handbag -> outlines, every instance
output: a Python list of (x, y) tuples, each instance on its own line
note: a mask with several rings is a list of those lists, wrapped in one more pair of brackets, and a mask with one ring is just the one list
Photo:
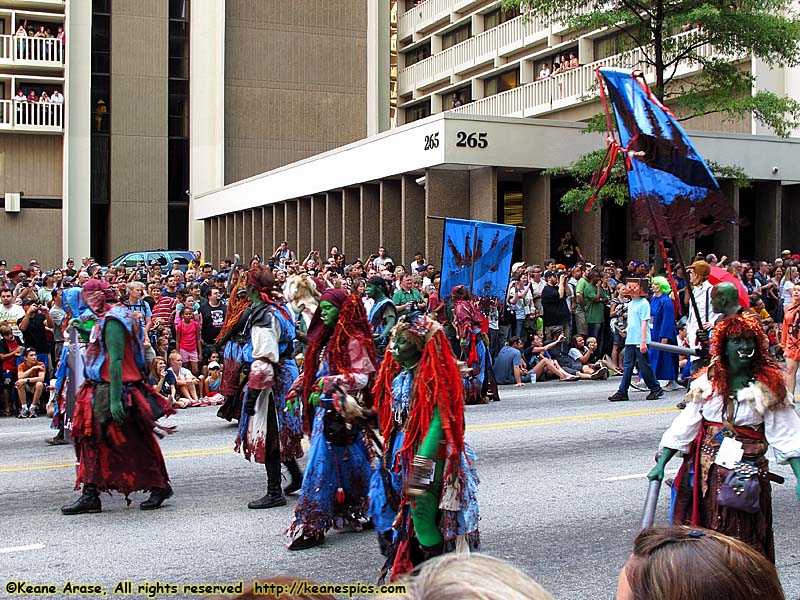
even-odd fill
[(758, 468), (755, 464), (748, 462), (738, 462), (726, 477), (718, 494), (718, 504), (730, 508), (752, 514), (760, 511), (760, 499), (761, 487), (758, 475)]

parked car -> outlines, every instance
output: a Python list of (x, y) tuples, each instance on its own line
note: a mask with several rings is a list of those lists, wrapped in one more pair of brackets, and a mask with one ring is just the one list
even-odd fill
[(128, 270), (136, 268), (138, 262), (146, 266), (150, 265), (152, 261), (155, 261), (161, 266), (163, 271), (166, 271), (167, 267), (172, 265), (173, 260), (177, 260), (179, 269), (183, 272), (187, 270), (189, 262), (194, 258), (193, 252), (186, 250), (172, 250), (157, 249), (153, 250), (143, 250), (126, 253), (115, 258), (110, 264), (114, 267), (124, 265)]

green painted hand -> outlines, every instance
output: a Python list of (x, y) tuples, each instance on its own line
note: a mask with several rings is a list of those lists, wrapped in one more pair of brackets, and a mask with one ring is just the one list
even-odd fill
[(116, 398), (111, 400), (110, 407), (111, 414), (115, 421), (121, 423), (125, 419), (126, 413), (124, 407), (120, 398)]
[(677, 452), (677, 450), (669, 448), (664, 448), (658, 458), (655, 467), (648, 473), (647, 478), (651, 481), (663, 481), (665, 474), (665, 467), (668, 462)]

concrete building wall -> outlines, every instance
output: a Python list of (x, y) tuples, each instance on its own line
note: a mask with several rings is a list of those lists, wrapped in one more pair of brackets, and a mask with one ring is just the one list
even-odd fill
[(167, 238), (167, 189), (168, 145), (167, 130), (168, 82), (168, 3), (157, 0), (115, 0), (113, 4), (111, 54), (112, 102), (110, 106), (111, 120), (111, 199), (109, 223), (109, 252), (112, 257), (129, 250), (165, 245)]
[(340, 0), (334, 3), (311, 0), (227, 0), (225, 15), (225, 184), (237, 181), (365, 137), (367, 117), (367, 0)]
[(3, 134), (0, 138), (0, 193), (24, 192), (24, 198), (62, 198), (62, 181), (63, 137), (47, 135)]
[(0, 231), (2, 235), (0, 242), (0, 257), (7, 261), (9, 271), (16, 264), (27, 266), (31, 259), (35, 259), (45, 268), (52, 268), (62, 264), (62, 236), (61, 231), (62, 211), (58, 209), (23, 209), (18, 213), (7, 213), (0, 210)]

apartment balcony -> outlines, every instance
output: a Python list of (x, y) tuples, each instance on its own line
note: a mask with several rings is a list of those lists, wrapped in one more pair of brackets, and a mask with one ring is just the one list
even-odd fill
[(45, 11), (56, 10), (63, 11), (65, 6), (65, 0), (0, 0), (0, 8), (6, 8), (32, 10), (47, 10)]
[(0, 132), (25, 133), (62, 133), (64, 128), (64, 105), (60, 103), (35, 103), (19, 102), (12, 100), (0, 100)]
[[(535, 81), (511, 90), (477, 100), (452, 110), (453, 112), (478, 115), (535, 117), (577, 106), (586, 102), (594, 101), (598, 95), (595, 68), (605, 66), (642, 70), (649, 84), (655, 80), (654, 68), (646, 63), (642, 49), (636, 49), (593, 62), (547, 78)], [(684, 77), (699, 71), (699, 64), (683, 63), (677, 70), (676, 77)], [(718, 53), (714, 47), (708, 44), (695, 49), (697, 53), (705, 57), (710, 57)], [(675, 37), (688, 37), (696, 35), (696, 31), (688, 31)]]
[(23, 69), (27, 71), (34, 70), (64, 69), (65, 47), (60, 39), (50, 38), (37, 38), (7, 35), (0, 35), (0, 67), (5, 68), (9, 67)]
[(414, 33), (424, 31), (443, 23), (449, 23), (453, 14), (459, 10), (466, 11), (470, 6), (479, 4), (480, 0), (425, 0), (398, 16), (397, 26), (398, 39), (403, 40), (413, 37)]
[[(540, 18), (519, 16), (464, 41), (401, 70), (398, 75), (398, 88), (401, 95), (411, 93), (414, 89), (423, 90), (443, 82), (450, 82), (450, 78), (485, 64), (492, 64), (496, 59), (510, 55), (547, 38), (549, 29)], [(427, 0), (425, 4), (438, 1), (439, 0)]]

